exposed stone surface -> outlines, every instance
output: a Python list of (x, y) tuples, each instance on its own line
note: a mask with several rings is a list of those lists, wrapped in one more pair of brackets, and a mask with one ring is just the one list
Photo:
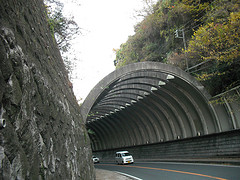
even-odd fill
[(4, 118), (7, 124), (5, 128), (0, 130), (0, 179), (82, 179), (86, 180), (95, 178), (94, 169), (91, 157), (92, 156), (90, 147), (89, 138), (82, 118), (79, 112), (79, 108), (69, 82), (65, 68), (57, 46), (50, 33), (47, 22), (45, 8), (42, 0), (33, 0), (29, 1), (23, 0), (0, 0), (0, 108), (0, 118)]

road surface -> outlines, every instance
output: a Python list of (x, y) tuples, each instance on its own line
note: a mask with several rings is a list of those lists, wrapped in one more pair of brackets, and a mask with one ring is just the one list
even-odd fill
[(135, 162), (134, 164), (124, 165), (117, 165), (113, 163), (102, 163), (94, 165), (96, 168), (108, 170), (122, 173), (134, 177), (139, 180), (215, 180), (240, 180), (240, 166), (215, 165), (205, 164), (184, 163), (162, 162)]

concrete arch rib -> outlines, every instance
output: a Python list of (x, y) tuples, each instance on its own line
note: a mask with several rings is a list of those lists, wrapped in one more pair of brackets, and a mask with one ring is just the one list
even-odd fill
[[(164, 124), (157, 120), (160, 119), (161, 119), (156, 112), (158, 112), (157, 111), (151, 101), (151, 109), (148, 102), (142, 101), (140, 102), (142, 103), (137, 104), (141, 107), (140, 108), (145, 108), (147, 113), (148, 119), (152, 119), (150, 121), (153, 127), (155, 133), (155, 138), (152, 138), (150, 141), (150, 143), (161, 142), (165, 139), (165, 140), (168, 139), (169, 136), (167, 132), (166, 127)], [(170, 132), (169, 130), (168, 132)], [(169, 129), (170, 131), (170, 128)]]
[(96, 129), (94, 130), (99, 133), (97, 134), (101, 134), (101, 137), (99, 139), (99, 144), (101, 148), (102, 149), (106, 149), (108, 145), (106, 144), (110, 143), (107, 141), (110, 139), (108, 139), (110, 131), (109, 133), (109, 124), (106, 124), (105, 120), (106, 122), (105, 118), (103, 122), (103, 119), (100, 120), (95, 122), (96, 124), (97, 125), (91, 127)]
[(182, 119), (186, 132), (186, 137), (191, 137), (196, 135), (197, 133), (196, 127), (194, 123), (194, 121), (192, 115), (189, 111), (189, 106), (186, 105), (186, 101), (181, 101), (178, 96), (174, 93), (169, 91), (166, 89), (161, 89), (160, 93), (157, 94), (164, 97), (167, 97), (168, 101), (172, 103), (170, 104), (174, 104), (174, 106), (178, 109), (177, 111), (179, 115)]
[(136, 129), (137, 128), (139, 132), (138, 136), (137, 141), (133, 142), (133, 143), (137, 145), (138, 142), (141, 144), (144, 144), (150, 137), (150, 135), (151, 131), (149, 127), (145, 127), (147, 126), (144, 121), (143, 117), (138, 113), (134, 113), (135, 109), (134, 111), (130, 106), (130, 108), (126, 108), (124, 111), (125, 114), (127, 115), (125, 120), (128, 119), (128, 121), (133, 122), (133, 126), (131, 127), (135, 128), (133, 127), (134, 125)]
[(197, 103), (193, 100), (194, 97), (189, 94), (189, 93), (185, 91), (180, 87), (178, 87), (178, 90), (182, 92), (182, 95), (183, 93), (185, 97), (186, 95), (185, 102), (188, 102), (188, 107), (189, 111), (191, 109), (196, 113), (194, 113), (196, 117), (195, 120), (195, 126), (196, 126), (198, 130), (202, 131), (204, 134), (208, 134), (208, 129), (205, 118), (204, 117), (203, 113), (200, 109), (200, 108)]
[(210, 112), (211, 108), (209, 108), (209, 104), (206, 100), (201, 97), (201, 94), (196, 93), (194, 88), (187, 83), (186, 82), (182, 82), (180, 79), (176, 78), (175, 83), (174, 82), (173, 86), (176, 87), (171, 89), (176, 89), (188, 100), (191, 105), (188, 107), (192, 107), (193, 111), (195, 111), (197, 116), (198, 116), (197, 120), (195, 120), (195, 125), (200, 124), (200, 131), (201, 131), (205, 134), (219, 132), (219, 128), (216, 119), (212, 116), (213, 111)]
[(210, 98), (210, 95), (204, 90), (203, 86), (192, 77), (190, 75), (183, 71), (179, 68), (169, 65), (161, 63), (153, 62), (144, 62), (140, 63), (134, 63), (127, 66), (121, 68), (111, 73), (99, 82), (90, 92), (80, 108), (83, 119), (85, 121), (87, 120), (87, 116), (94, 104), (95, 103), (97, 103), (98, 98), (101, 98), (101, 94), (107, 89), (105, 88), (110, 86), (109, 85), (113, 84), (120, 80), (122, 76), (129, 74), (133, 71), (145, 71), (150, 70), (155, 71), (159, 71), (162, 73), (171, 74), (171, 75), (180, 77), (184, 80), (182, 81), (188, 81), (190, 85), (191, 84), (196, 88), (198, 88), (199, 93), (201, 93), (203, 97), (206, 101)]
[[(119, 134), (123, 133), (124, 132), (125, 134), (125, 130), (127, 130), (123, 128), (125, 127), (123, 127), (121, 125), (118, 117), (114, 115), (115, 116), (112, 116), (108, 118), (108, 122), (107, 123), (111, 124), (112, 127), (114, 127), (113, 130), (112, 135), (109, 135), (108, 138), (109, 138), (108, 141), (111, 141), (112, 138), (112, 146), (116, 147), (120, 145), (124, 145), (126, 143), (124, 139), (123, 138), (119, 138)], [(107, 149), (111, 148), (111, 145), (109, 145), (108, 144)], [(111, 137), (115, 136), (114, 137), (114, 138)]]
[[(152, 143), (161, 141), (161, 139), (171, 140), (180, 137), (185, 138), (195, 136), (200, 130), (204, 134), (219, 132), (220, 130), (218, 118), (212, 106), (208, 105), (208, 101), (210, 96), (199, 82), (187, 73), (176, 67), (170, 65), (154, 62), (145, 62), (141, 63), (134, 63), (119, 69), (111, 73), (98, 83), (89, 94), (80, 108), (83, 119), (89, 126), (99, 125), (99, 127), (93, 127), (98, 131), (98, 135), (102, 135), (99, 141), (105, 141), (110, 134), (116, 131), (115, 138), (120, 134), (114, 126), (114, 122), (110, 121), (109, 115), (116, 115), (119, 121), (118, 126), (121, 122), (125, 125), (122, 128), (126, 134), (121, 146), (129, 146), (140, 143), (144, 145), (148, 141)], [(116, 147), (117, 144), (112, 145), (111, 143), (101, 142), (101, 144), (93, 146), (99, 149)], [(93, 118), (96, 120), (106, 121), (100, 125), (94, 121)], [(89, 117), (90, 112), (98, 112), (100, 113)], [(106, 127), (115, 129), (103, 134), (107, 129)], [(138, 124), (137, 129), (134, 125)], [(128, 121), (124, 122), (127, 117)]]
[(124, 139), (129, 139), (132, 141), (127, 141), (129, 142), (125, 145), (128, 146), (135, 145), (139, 143), (140, 145), (143, 138), (144, 140), (143, 134), (147, 134), (145, 133), (141, 133), (141, 128), (138, 123), (137, 124), (135, 119), (134, 121), (135, 116), (133, 115), (131, 111), (130, 111), (126, 113), (126, 109), (119, 113), (121, 113), (123, 117), (123, 120), (121, 121), (119, 126), (122, 126), (122, 128), (126, 128), (127, 129), (131, 132), (132, 132), (133, 136), (131, 137), (130, 138), (127, 134), (123, 134), (121, 131), (119, 137), (126, 138)]
[(125, 142), (123, 146), (128, 146), (134, 142), (136, 141), (136, 133), (137, 132), (133, 131), (133, 125), (130, 121), (126, 121), (126, 117), (124, 113), (122, 112), (118, 112), (120, 113), (116, 113), (118, 114), (122, 117), (121, 118), (119, 122), (119, 127), (121, 126), (126, 132), (127, 130), (127, 133), (123, 133), (123, 131), (119, 132), (119, 134), (118, 138), (120, 138), (124, 139)]
[(93, 126), (90, 124), (88, 124), (88, 129), (91, 129), (94, 133), (95, 138), (94, 147), (96, 150), (101, 149), (103, 149), (102, 144), (101, 144), (103, 140), (102, 139), (102, 132), (97, 126)]
[(173, 138), (182, 137), (186, 137), (186, 132), (183, 126), (182, 120), (178, 113), (176, 109), (176, 106), (172, 105), (167, 99), (166, 101), (166, 97), (161, 96), (156, 92), (153, 97), (152, 99), (151, 97), (152, 101), (157, 101), (158, 103), (158, 105), (157, 105), (160, 111), (165, 111), (169, 118), (168, 119), (169, 124), (170, 124), (173, 136)]
[(156, 118), (159, 124), (159, 128), (160, 134), (164, 134), (159, 137), (164, 137), (159, 140), (161, 141), (167, 141), (171, 139), (173, 139), (174, 136), (170, 125), (168, 119), (168, 115), (165, 114), (165, 112), (159, 110), (158, 105), (159, 104), (154, 101), (151, 101), (151, 102), (143, 100), (142, 103), (147, 106), (150, 106), (151, 104), (152, 108), (151, 107), (150, 111)]
[(106, 136), (105, 138), (107, 139), (104, 139), (105, 143), (105, 149), (109, 148), (113, 148), (114, 146), (113, 147), (113, 142), (117, 140), (117, 138), (116, 133), (118, 129), (115, 127), (117, 127), (116, 125), (111, 123), (111, 119), (107, 118), (105, 118), (105, 119), (101, 121), (102, 126), (104, 126), (103, 131), (104, 129), (104, 134), (105, 132)]
[[(139, 112), (134, 114), (136, 115), (134, 116), (138, 116), (138, 120), (140, 120), (141, 121), (143, 125), (142, 128), (145, 129), (146, 129), (147, 133), (145, 137), (144, 143), (148, 143), (147, 144), (151, 142), (152, 141), (156, 141), (157, 135), (158, 134), (156, 128), (154, 127), (154, 123), (152, 119), (149, 117), (149, 113), (148, 113), (146, 108), (144, 109), (140, 108), (139, 106), (135, 106), (134, 109), (136, 110), (133, 110)], [(145, 120), (147, 119), (148, 121)]]

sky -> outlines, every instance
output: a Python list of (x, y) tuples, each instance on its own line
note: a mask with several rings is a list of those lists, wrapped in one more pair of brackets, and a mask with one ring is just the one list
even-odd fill
[[(81, 104), (93, 87), (102, 79), (110, 73), (115, 70), (114, 62), (115, 56), (113, 49), (118, 49), (122, 43), (126, 42), (129, 35), (134, 35), (134, 25), (141, 20), (134, 18), (136, 11), (142, 9), (143, 5), (143, 0), (69, 0), (68, 3), (64, 3), (64, 9), (66, 13), (74, 16), (74, 19), (78, 24), (81, 29), (82, 34), (75, 39), (72, 47), (76, 54), (77, 59), (77, 64), (73, 71), (73, 77), (72, 81), (73, 85), (73, 92)], [(75, 1), (80, 5), (73, 3)]]

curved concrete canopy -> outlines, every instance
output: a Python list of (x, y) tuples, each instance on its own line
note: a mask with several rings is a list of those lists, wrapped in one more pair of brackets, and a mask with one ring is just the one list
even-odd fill
[(86, 123), (88, 129), (91, 129), (94, 133), (90, 135), (93, 150), (99, 150), (139, 145), (159, 142), (191, 137), (213, 133), (221, 132), (221, 124), (214, 109), (208, 102), (210, 95), (205, 91), (203, 86), (195, 79), (188, 74), (177, 67), (165, 64), (153, 62), (143, 62), (128, 65), (111, 73), (98, 83), (91, 91), (81, 107), (81, 113)]

